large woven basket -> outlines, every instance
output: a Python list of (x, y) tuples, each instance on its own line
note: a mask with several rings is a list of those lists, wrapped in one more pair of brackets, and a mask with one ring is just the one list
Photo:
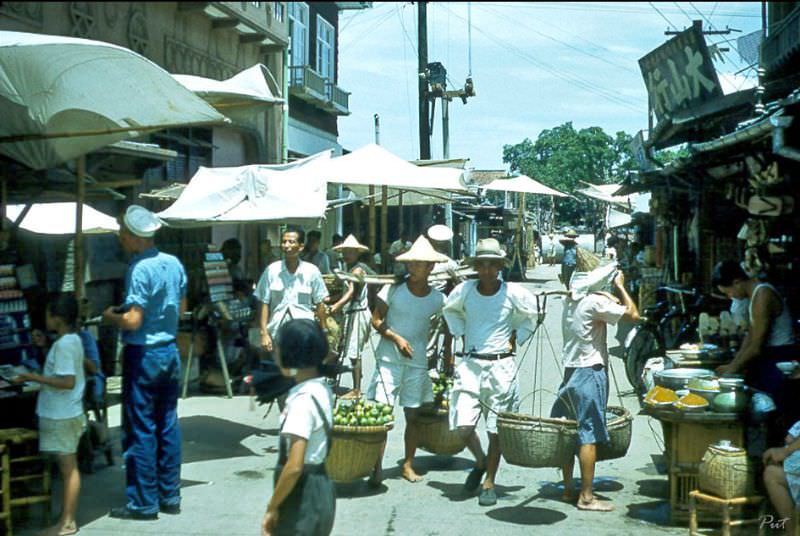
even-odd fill
[(350, 482), (368, 476), (372, 471), (381, 456), (387, 437), (387, 433), (393, 425), (363, 427), (341, 426), (333, 426), (330, 450), (326, 462), (326, 470), (330, 478), (335, 482)]
[(505, 460), (510, 464), (533, 468), (552, 467), (562, 467), (574, 454), (577, 437), (576, 421), (536, 417), (516, 413), (504, 412), (499, 414), (497, 421), (497, 426), (501, 452)]
[(744, 497), (753, 495), (755, 486), (755, 468), (749, 460), (746, 451), (739, 449), (734, 452), (718, 448), (712, 445), (708, 447), (699, 466), (698, 475), (698, 485), (700, 490), (724, 499), (730, 499), (736, 497)]
[(421, 410), (417, 419), (419, 435), (418, 443), (419, 447), (434, 454), (445, 455), (455, 455), (462, 451), (466, 445), (460, 434), (456, 431), (451, 431), (449, 428), (448, 410), (440, 408), (426, 407)]
[(631, 442), (633, 417), (628, 410), (622, 407), (614, 406), (608, 406), (606, 411), (615, 415), (607, 421), (607, 426), (610, 442), (597, 445), (597, 461), (611, 460), (624, 457), (627, 453)]

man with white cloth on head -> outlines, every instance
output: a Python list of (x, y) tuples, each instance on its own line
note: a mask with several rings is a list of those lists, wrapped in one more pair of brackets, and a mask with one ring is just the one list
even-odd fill
[[(385, 285), (379, 293), (372, 319), (372, 324), (382, 337), (375, 352), (376, 367), (366, 398), (393, 406), (398, 399), (403, 408), (406, 420), (405, 440), (405, 456), (401, 476), (410, 482), (417, 482), (423, 479), (413, 469), (412, 464), (419, 438), (418, 411), (421, 405), (433, 401), (432, 383), (428, 373), (426, 346), (431, 325), (439, 320), (444, 302), (444, 295), (429, 284), (428, 277), (435, 263), (448, 258), (435, 250), (424, 236), (420, 236), (408, 252), (398, 256), (396, 260), (404, 263), (409, 276), (405, 281), (392, 285)], [(381, 460), (379, 459), (370, 482), (374, 485), (381, 481)], [(445, 337), (445, 347), (449, 351), (451, 346), (449, 336)], [(446, 354), (447, 358), (452, 360), (452, 355)]]
[[(559, 389), (558, 396), (551, 412), (551, 418), (567, 417), (578, 422), (578, 455), (581, 477), (581, 488), (577, 503), (578, 509), (605, 512), (613, 510), (613, 505), (606, 501), (601, 501), (594, 497), (592, 487), (597, 456), (596, 445), (609, 441), (606, 419), (606, 411), (608, 396), (608, 353), (606, 340), (607, 324), (615, 324), (622, 319), (635, 323), (639, 318), (637, 307), (625, 289), (623, 273), (617, 269), (616, 261), (588, 272), (579, 260), (569, 283), (571, 294), (565, 301), (562, 318), (564, 379)], [(573, 479), (574, 457), (570, 457), (570, 461), (562, 467), (564, 482), (564, 500), (573, 502)]]
[[(537, 312), (533, 296), (520, 285), (502, 281), (498, 277), (507, 259), (497, 240), (492, 238), (478, 240), (475, 256), (468, 260), (478, 273), (478, 279), (462, 282), (450, 293), (444, 308), (444, 315), (451, 334), (464, 340), (464, 357), (455, 370), (450, 406), (450, 429), (459, 431), (464, 437), (470, 450), (476, 458), (476, 464), (465, 482), (465, 489), (469, 492), (475, 491), (481, 483), (481, 477), (487, 473), (479, 494), (479, 505), (486, 506), (496, 505), (495, 478), (500, 462), (500, 453), (496, 413), (506, 411), (517, 411), (519, 404), (518, 382), (516, 376), (517, 367), (513, 358), (518, 343), (522, 344), (534, 333), (533, 315)], [(475, 427), (482, 414), (486, 420), (489, 441), (488, 454), (484, 455)]]
[[(431, 286), (446, 296), (452, 291), (455, 286), (463, 280), (455, 274), (459, 267), (459, 263), (446, 255), (450, 248), (450, 242), (453, 237), (453, 232), (447, 225), (437, 224), (428, 228), (427, 235), (432, 247), (440, 254), (442, 259), (434, 265), (430, 275), (435, 277), (448, 275), (450, 277), (431, 282)], [(428, 340), (427, 351), (429, 363), (433, 363), (438, 358), (441, 336), (445, 331), (445, 319), (441, 318), (436, 322), (432, 323)]]

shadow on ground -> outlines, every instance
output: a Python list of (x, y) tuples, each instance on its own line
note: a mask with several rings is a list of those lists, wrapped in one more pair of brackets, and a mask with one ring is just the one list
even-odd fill
[(568, 517), (565, 513), (550, 509), (527, 506), (494, 508), (485, 514), (495, 520), (510, 524), (531, 526), (544, 525), (552, 525), (564, 520)]
[(663, 479), (647, 479), (637, 481), (636, 483), (639, 487), (636, 495), (658, 499), (667, 499), (669, 494), (669, 485), (667, 480)]
[(183, 451), (182, 464), (213, 460), (249, 456), (253, 455), (253, 451), (241, 445), (242, 441), (251, 436), (265, 434), (265, 430), (210, 416), (193, 416), (180, 419)]
[(627, 505), (627, 516), (633, 519), (662, 526), (670, 526), (670, 507), (668, 501), (663, 500), (640, 503)]
[[(477, 501), (478, 492), (469, 493), (465, 491), (463, 483), (447, 483), (435, 481), (427, 481), (426, 484), (431, 487), (440, 491), (442, 496), (453, 502), (461, 502), (471, 500)], [(523, 489), (523, 486), (510, 486), (496, 485), (495, 488), (498, 499), (504, 498), (512, 493)]]

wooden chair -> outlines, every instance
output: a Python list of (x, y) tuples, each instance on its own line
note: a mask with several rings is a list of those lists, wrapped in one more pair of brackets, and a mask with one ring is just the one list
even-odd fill
[(51, 481), (50, 462), (39, 454), (38, 443), (38, 434), (36, 430), (21, 428), (0, 429), (0, 445), (4, 446), (9, 468), (9, 504), (10, 510), (19, 507), (42, 503), (45, 510), (45, 522), (49, 525), (51, 514)]
[[(722, 523), (721, 536), (731, 536), (731, 527), (755, 524), (758, 525), (757, 536), (764, 536), (765, 532), (762, 522), (766, 509), (766, 502), (763, 496), (737, 497), (730, 499), (725, 499), (704, 493), (698, 490), (692, 490), (689, 495), (689, 536), (703, 536), (698, 527), (698, 501), (721, 509)], [(749, 519), (732, 519), (731, 513), (734, 508), (747, 506), (749, 505), (758, 506), (758, 517)]]
[(9, 457), (7, 449), (5, 445), (0, 445), (0, 501), (2, 502), (0, 510), (0, 520), (4, 521), (5, 529), (6, 536), (12, 536), (12, 525), (10, 503), (10, 468)]

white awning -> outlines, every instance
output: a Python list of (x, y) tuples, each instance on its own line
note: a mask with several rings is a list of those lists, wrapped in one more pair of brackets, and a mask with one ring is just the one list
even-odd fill
[(599, 185), (586, 183), (588, 188), (579, 189), (575, 192), (603, 202), (628, 208), (634, 212), (649, 213), (650, 193), (632, 194), (628, 196), (617, 196), (613, 194), (620, 189), (621, 184), (603, 184)]
[(504, 179), (497, 179), (487, 184), (479, 187), (483, 189), (541, 195), (547, 195), (559, 197), (568, 197), (568, 195), (551, 188), (525, 175), (520, 175), (516, 177)]
[(159, 66), (131, 50), (104, 42), (50, 35), (0, 31), (0, 153), (20, 162), (33, 169), (45, 169), (124, 139), (139, 137), (148, 131), (201, 124), (222, 123), (228, 120), (206, 102), (181, 85)]
[(267, 79), (270, 75), (267, 67), (261, 64), (257, 64), (228, 79), (221, 81), (192, 75), (172, 74), (173, 78), (198, 96), (202, 98), (217, 109), (227, 115), (238, 110), (252, 113), (254, 108), (264, 108), (283, 103), (284, 99), (274, 96)]
[[(49, 235), (71, 235), (76, 233), (76, 220), (77, 204), (73, 202), (62, 202), (58, 203), (49, 203), (33, 204), (18, 227), (34, 233)], [(82, 233), (87, 234), (96, 234), (116, 232), (120, 229), (116, 219), (97, 210), (84, 203), (82, 213)], [(6, 217), (13, 222), (19, 218), (26, 205), (17, 204), (6, 206)]]

